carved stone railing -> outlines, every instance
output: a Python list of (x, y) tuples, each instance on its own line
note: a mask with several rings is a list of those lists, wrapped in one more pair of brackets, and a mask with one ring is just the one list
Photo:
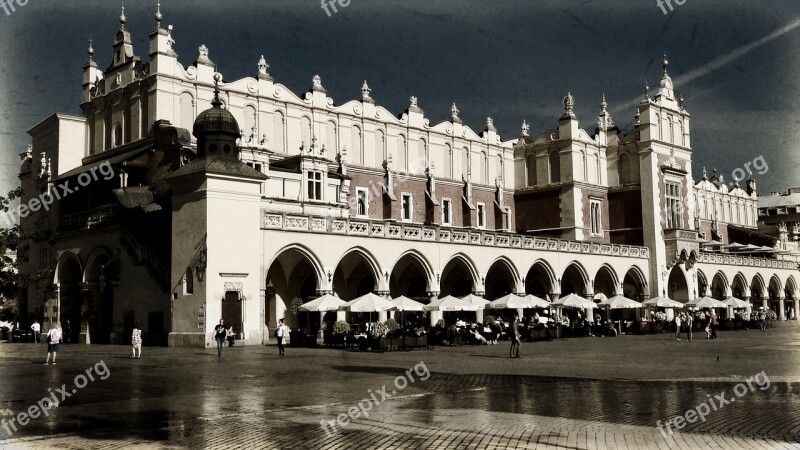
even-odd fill
[(793, 270), (798, 269), (798, 262), (795, 261), (753, 257), (730, 254), (704, 252), (700, 252), (697, 261), (699, 263), (731, 265), (782, 269), (788, 269)]
[(506, 248), (513, 248), (626, 257), (648, 259), (649, 251), (648, 247), (571, 241), (523, 235), (500, 231), (448, 227), (374, 220), (317, 217), (266, 211), (262, 210), (262, 229), (318, 233), (379, 238), (475, 245)]

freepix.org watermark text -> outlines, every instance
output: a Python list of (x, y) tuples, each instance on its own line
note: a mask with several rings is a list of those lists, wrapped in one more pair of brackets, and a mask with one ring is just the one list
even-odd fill
[(708, 415), (717, 411), (727, 405), (735, 402), (736, 398), (740, 398), (749, 393), (755, 392), (756, 385), (762, 391), (770, 388), (770, 381), (764, 370), (754, 376), (746, 378), (744, 382), (738, 383), (733, 388), (734, 396), (727, 397), (725, 390), (717, 395), (707, 394), (707, 400), (688, 410), (683, 414), (667, 420), (663, 424), (661, 420), (656, 422), (656, 427), (665, 439), (666, 437), (673, 434), (672, 426), (679, 431), (689, 424), (699, 421), (705, 422)]
[(76, 181), (78, 185), (70, 185), (70, 180), (65, 180), (61, 183), (55, 184), (47, 190), (38, 196), (32, 198), (26, 203), (20, 205), (8, 211), (5, 216), (6, 225), (12, 225), (19, 222), (19, 218), (26, 217), (31, 213), (43, 209), (48, 212), (50, 207), (56, 200), (60, 200), (84, 187), (99, 179), (98, 174), (106, 181), (114, 178), (114, 169), (107, 160), (97, 166), (91, 167), (89, 170), (78, 175)]
[(368, 389), (368, 397), (358, 401), (355, 405), (348, 408), (347, 413), (341, 413), (334, 419), (328, 420), (322, 419), (319, 424), (329, 437), (338, 431), (336, 426), (345, 427), (360, 417), (368, 417), (373, 408), (388, 400), (400, 390), (405, 389), (409, 384), (415, 382), (414, 374), (416, 374), (420, 381), (424, 381), (428, 379), (431, 374), (424, 362), (420, 362), (394, 379), (394, 389), (385, 385), (375, 391)]
[(9, 437), (18, 432), (19, 428), (28, 425), (32, 419), (36, 419), (42, 415), (49, 416), (51, 409), (56, 407), (68, 398), (77, 393), (79, 389), (86, 387), (90, 381), (95, 381), (95, 375), (101, 380), (106, 380), (110, 375), (110, 371), (105, 362), (102, 360), (84, 372), (79, 374), (73, 380), (74, 387), (70, 388), (65, 384), (55, 389), (48, 388), (48, 394), (36, 403), (27, 408), (28, 409), (15, 415), (9, 410), (2, 410), (4, 416), (12, 416), (7, 420), (4, 418), (0, 419), (0, 425), (5, 430)]

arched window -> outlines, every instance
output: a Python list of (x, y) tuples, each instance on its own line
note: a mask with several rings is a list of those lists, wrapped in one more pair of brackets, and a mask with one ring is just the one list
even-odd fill
[(182, 280), (183, 288), (183, 295), (193, 295), (193, 280), (194, 282), (193, 272), (191, 268), (187, 268), (185, 272)]
[(452, 160), (453, 156), (453, 152), (450, 144), (445, 144), (443, 158), (443, 170), (442, 174), (444, 178), (452, 179), (453, 175), (452, 168), (453, 164)]
[(123, 142), (122, 137), (122, 133), (123, 133), (121, 124), (118, 122), (114, 124), (113, 135), (113, 146), (116, 147), (122, 145)]
[(481, 152), (480, 167), (480, 171), (481, 181), (484, 185), (489, 183), (488, 176), (488, 158), (486, 152)]
[(374, 146), (375, 158), (374, 163), (376, 167), (380, 167), (385, 159), (384, 153), (385, 141), (384, 132), (378, 128), (375, 133), (375, 148)]
[(428, 166), (427, 151), (427, 143), (425, 139), (420, 139), (418, 145), (416, 159), (416, 173), (423, 173)]
[(463, 178), (469, 180), (471, 175), (470, 164), (470, 159), (469, 150), (466, 146), (462, 150), (462, 156), (461, 154), (462, 162), (462, 174)]
[(561, 181), (560, 166), (560, 156), (558, 151), (554, 151), (549, 154), (549, 167), (550, 183), (558, 183)]
[(533, 154), (529, 154), (526, 159), (527, 179), (527, 186), (535, 186), (537, 183), (537, 177), (536, 156)]
[(667, 115), (667, 120), (669, 124), (669, 140), (670, 144), (675, 142), (674, 135), (674, 131), (673, 118), (671, 115)]
[(192, 129), (195, 117), (194, 109), (195, 105), (194, 98), (191, 93), (187, 92), (180, 93), (179, 101), (180, 115), (178, 119), (179, 126), (188, 130)]
[(311, 146), (311, 138), (312, 134), (311, 129), (311, 120), (307, 117), (304, 116), (300, 118), (301, 138), (302, 143), (306, 146)]
[(282, 153), (285, 153), (285, 124), (284, 115), (280, 111), (276, 111), (273, 115), (273, 135), (272, 146), (274, 151)]
[(337, 131), (336, 123), (332, 121), (328, 121), (326, 125), (326, 131), (325, 142), (326, 150), (332, 154), (336, 154), (338, 151), (336, 139)]
[(397, 170), (402, 171), (407, 171), (407, 151), (408, 151), (406, 139), (404, 135), (399, 135), (398, 140), (398, 146), (397, 150), (398, 156), (397, 166)]
[(587, 156), (584, 151), (580, 151), (580, 157), (578, 171), (577, 169), (576, 174), (582, 177), (582, 181), (588, 182), (587, 160)]
[(350, 160), (352, 164), (359, 165), (364, 165), (362, 138), (361, 129), (357, 126), (353, 126), (350, 131), (351, 137), (351, 146), (350, 150), (351, 156)]
[(244, 135), (246, 139), (249, 139), (251, 135), (255, 132), (255, 141), (257, 142), (259, 139), (257, 125), (257, 119), (256, 108), (251, 105), (247, 105), (244, 110), (244, 116), (243, 121), (244, 129)]

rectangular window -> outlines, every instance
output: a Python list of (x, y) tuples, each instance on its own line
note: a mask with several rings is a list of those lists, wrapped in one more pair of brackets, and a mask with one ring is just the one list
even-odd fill
[(39, 249), (39, 253), (38, 258), (39, 258), (38, 265), (38, 269), (39, 271), (43, 271), (47, 269), (48, 265), (48, 247), (44, 247)]
[(308, 200), (322, 200), (322, 173), (318, 171), (308, 171)]
[(477, 209), (477, 227), (480, 228), (485, 228), (486, 224), (485, 204), (481, 203), (477, 203), (476, 205)]
[(401, 206), (402, 210), (401, 213), (401, 217), (403, 221), (411, 221), (412, 219), (413, 208), (412, 201), (412, 195), (407, 193), (403, 193), (402, 196)]
[(452, 219), (451, 200), (448, 198), (442, 198), (442, 225), (452, 225)]
[(602, 220), (601, 213), (602, 201), (599, 199), (590, 199), (590, 227), (592, 236), (598, 236), (602, 234)]
[(682, 224), (682, 212), (681, 191), (681, 187), (680, 183), (668, 181), (665, 184), (666, 209), (667, 229), (681, 228)]
[(366, 188), (357, 188), (357, 209), (356, 214), (359, 216), (368, 216), (368, 204), (369, 200), (368, 191)]

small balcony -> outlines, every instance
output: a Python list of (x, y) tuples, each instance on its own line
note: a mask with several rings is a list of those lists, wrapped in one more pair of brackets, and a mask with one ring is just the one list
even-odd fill
[(106, 205), (89, 210), (76, 213), (66, 214), (61, 217), (59, 223), (59, 232), (78, 230), (88, 230), (111, 224), (116, 223), (119, 215), (119, 207), (115, 205)]

